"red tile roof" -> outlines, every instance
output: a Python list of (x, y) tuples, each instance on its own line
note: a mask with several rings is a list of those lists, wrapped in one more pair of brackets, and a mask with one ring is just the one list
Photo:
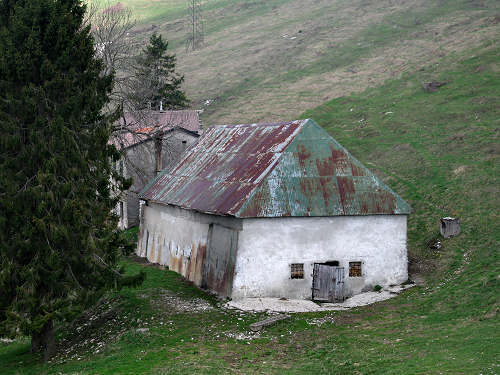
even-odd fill
[(199, 111), (193, 110), (157, 111), (146, 110), (135, 113), (125, 112), (122, 118), (119, 120), (118, 125), (123, 127), (123, 131), (115, 133), (110, 141), (118, 148), (127, 148), (139, 143), (147, 139), (153, 134), (157, 132), (165, 132), (177, 128), (200, 134), (202, 129), (199, 117)]

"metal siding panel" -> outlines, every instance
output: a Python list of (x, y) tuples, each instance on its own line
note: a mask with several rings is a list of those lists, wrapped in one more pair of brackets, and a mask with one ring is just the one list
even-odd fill
[(231, 295), (232, 289), (237, 248), (238, 234), (237, 230), (224, 227), (217, 224), (212, 224), (209, 231), (209, 235), (208, 246), (204, 265), (202, 286), (216, 292), (219, 296), (228, 297)]

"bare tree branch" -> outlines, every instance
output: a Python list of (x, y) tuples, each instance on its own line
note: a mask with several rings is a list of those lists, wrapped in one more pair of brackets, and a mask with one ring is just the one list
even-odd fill
[[(174, 135), (173, 128), (189, 128), (174, 111), (162, 111), (162, 109), (171, 109), (181, 107), (188, 103), (180, 88), (183, 77), (175, 72), (175, 56), (167, 53), (168, 42), (155, 34), (151, 38), (149, 48), (143, 49), (134, 38), (133, 32), (136, 22), (130, 10), (121, 4), (109, 0), (91, 1), (87, 8), (85, 27), (89, 27), (94, 38), (97, 54), (104, 62), (103, 75), (114, 74), (115, 83), (111, 97), (112, 101), (107, 110), (111, 112), (119, 108), (122, 112), (121, 117), (114, 126), (114, 131), (110, 140), (121, 153), (122, 157), (117, 163), (113, 172), (134, 180), (129, 192), (135, 193), (144, 187), (156, 174), (158, 170), (168, 166), (181, 154), (185, 147), (179, 138)], [(193, 47), (198, 47), (202, 40), (199, 1), (193, 3), (196, 21)], [(148, 101), (155, 100), (159, 108), (152, 109)], [(151, 59), (148, 53), (159, 50), (160, 54)], [(168, 94), (175, 98), (170, 105)], [(111, 178), (111, 185), (116, 184)], [(179, 99), (178, 93), (182, 94)]]
[(114, 87), (111, 97), (113, 106), (122, 105), (124, 98), (128, 97), (129, 93), (131, 76), (133, 75), (134, 67), (134, 57), (137, 53), (138, 48), (138, 44), (132, 36), (132, 29), (135, 27), (136, 21), (132, 14), (131, 10), (120, 3), (112, 4), (111, 0), (104, 0), (97, 3), (93, 2), (87, 7), (86, 23), (91, 26), (91, 31), (95, 41), (97, 54), (104, 62), (104, 75), (114, 74)]

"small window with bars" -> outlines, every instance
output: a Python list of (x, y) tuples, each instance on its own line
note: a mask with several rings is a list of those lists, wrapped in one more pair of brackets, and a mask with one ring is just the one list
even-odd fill
[(349, 277), (361, 277), (362, 275), (362, 262), (349, 262)]
[(291, 269), (291, 279), (303, 279), (304, 277), (304, 264), (302, 263), (294, 263), (290, 265)]

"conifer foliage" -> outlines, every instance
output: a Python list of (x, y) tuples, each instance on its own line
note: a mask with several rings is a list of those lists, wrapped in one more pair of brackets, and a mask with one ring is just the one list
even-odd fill
[(137, 74), (136, 72), (137, 83), (135, 93), (137, 95), (136, 102), (140, 102), (143, 108), (147, 108), (150, 106), (154, 109), (160, 109), (160, 101), (163, 109), (177, 109), (186, 107), (188, 103), (185, 93), (180, 89), (185, 77), (175, 72), (176, 63), (176, 59), (175, 55), (167, 53), (168, 45), (168, 41), (164, 40), (161, 35), (154, 33), (150, 38), (149, 44), (142, 51), (137, 62)]
[(124, 281), (116, 265), (123, 244), (116, 229), (116, 217), (111, 213), (117, 202), (117, 196), (127, 183), (114, 173), (111, 164), (119, 158), (117, 151), (107, 143), (115, 116), (104, 115), (102, 109), (107, 102), (112, 86), (112, 77), (102, 74), (102, 62), (96, 58), (89, 27), (82, 26), (85, 8), (81, 0), (0, 0), (0, 297), (0, 335), (26, 334), (32, 336), (32, 350), (44, 352), (46, 359), (54, 353), (53, 323), (70, 318), (94, 301), (108, 288), (120, 285)]

